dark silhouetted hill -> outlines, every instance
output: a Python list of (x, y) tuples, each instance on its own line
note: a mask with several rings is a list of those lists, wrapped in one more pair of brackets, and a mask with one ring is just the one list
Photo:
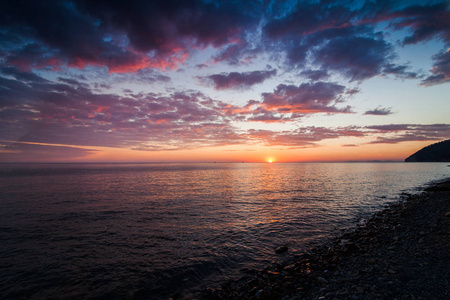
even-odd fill
[(450, 140), (445, 140), (425, 147), (418, 151), (412, 155), (405, 159), (405, 162), (450, 162)]

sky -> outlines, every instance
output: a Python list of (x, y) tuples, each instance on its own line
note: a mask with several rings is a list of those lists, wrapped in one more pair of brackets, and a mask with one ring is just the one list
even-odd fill
[(426, 145), (450, 138), (450, 1), (228, 1), (198, 0), (131, 1), (101, 0), (0, 1), (0, 162), (264, 162), (270, 159), (277, 162), (402, 160)]

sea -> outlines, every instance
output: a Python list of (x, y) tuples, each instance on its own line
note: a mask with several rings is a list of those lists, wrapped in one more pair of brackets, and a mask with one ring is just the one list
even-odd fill
[[(202, 289), (219, 287), (224, 281), (237, 279), (247, 273), (284, 260), (327, 242), (333, 237), (362, 223), (372, 214), (390, 203), (401, 201), (409, 194), (419, 193), (427, 184), (447, 178), (450, 174), (448, 163), (174, 163), (170, 164), (0, 164), (0, 299), (145, 299), (196, 298)], [(275, 248), (286, 245), (289, 251), (281, 254), (274, 253)]]

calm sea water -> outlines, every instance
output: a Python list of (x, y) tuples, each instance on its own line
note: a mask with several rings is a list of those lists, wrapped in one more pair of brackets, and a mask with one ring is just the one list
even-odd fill
[(332, 163), (306, 164), (219, 164), (70, 164), (0, 165), (0, 298), (64, 299), (127, 297), (131, 298), (144, 295), (152, 299), (165, 299), (177, 292), (187, 295), (205, 286), (216, 286), (226, 279), (239, 277), (247, 269), (258, 268), (287, 257), (274, 254), (274, 248), (281, 245), (289, 245), (289, 255), (301, 252), (352, 226), (391, 201), (398, 201), (400, 192), (414, 192), (416, 187), (450, 176), (450, 169), (446, 163)]

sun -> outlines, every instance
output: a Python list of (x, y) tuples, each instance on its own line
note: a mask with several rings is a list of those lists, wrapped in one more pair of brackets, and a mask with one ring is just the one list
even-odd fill
[(269, 163), (273, 163), (273, 159), (271, 158), (270, 158), (266, 161)]

